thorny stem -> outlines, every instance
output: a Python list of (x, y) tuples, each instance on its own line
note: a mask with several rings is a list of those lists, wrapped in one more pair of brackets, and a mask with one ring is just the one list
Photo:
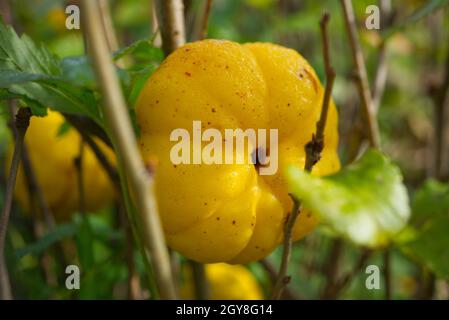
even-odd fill
[(151, 254), (156, 279), (161, 298), (166, 299), (176, 299), (176, 294), (171, 272), (170, 262), (163, 235), (154, 192), (154, 179), (146, 169), (140, 157), (135, 141), (136, 141), (118, 79), (110, 57), (106, 40), (101, 32), (101, 17), (98, 3), (90, 0), (82, 0), (84, 18), (84, 26), (93, 59), (94, 69), (100, 85), (104, 101), (102, 109), (110, 129), (110, 134), (120, 159), (126, 171), (126, 175), (129, 180), (130, 188), (135, 197), (139, 221), (143, 232), (144, 242)]
[(380, 137), (378, 124), (376, 118), (375, 111), (369, 86), (365, 63), (361, 47), (358, 38), (356, 21), (351, 0), (341, 0), (341, 4), (343, 8), (345, 24), (346, 26), (352, 53), (353, 62), (355, 67), (357, 83), (357, 86), (367, 124), (369, 141), (372, 147), (379, 149), (380, 145)]
[(12, 299), (12, 295), (5, 258), (5, 245), (6, 235), (12, 204), (14, 188), (18, 170), (21, 159), (24, 142), (24, 138), (28, 127), (30, 118), (32, 114), (30, 108), (20, 108), (16, 115), (15, 121), (16, 135), (13, 156), (6, 188), (4, 205), (0, 219), (0, 298), (5, 300), (8, 299)]
[[(327, 13), (323, 15), (320, 24), (320, 28), (322, 37), (323, 49), (323, 54), (326, 76), (326, 85), (322, 105), (320, 117), (316, 125), (316, 131), (311, 141), (305, 145), (306, 157), (304, 170), (310, 172), (315, 164), (320, 160), (322, 151), (324, 147), (324, 134), (333, 84), (335, 77), (335, 72), (331, 64), (329, 49), (329, 41), (327, 31), (327, 25), (331, 16)], [(292, 244), (292, 233), (296, 220), (300, 213), (300, 201), (292, 196), (293, 204), (293, 208), (291, 212), (288, 216), (284, 228), (283, 252), (280, 269), (274, 287), (272, 297), (274, 299), (280, 299), (284, 287), (290, 282), (290, 278), (287, 274), (288, 264), (290, 260)]]

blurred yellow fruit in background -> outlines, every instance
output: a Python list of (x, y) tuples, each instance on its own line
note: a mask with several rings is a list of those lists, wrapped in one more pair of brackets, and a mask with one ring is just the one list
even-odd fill
[[(230, 41), (205, 40), (187, 44), (170, 55), (149, 79), (142, 90), (136, 105), (137, 119), (141, 129), (140, 146), (145, 162), (157, 156), (158, 164), (155, 180), (160, 214), (169, 247), (189, 258), (204, 263), (224, 262), (243, 263), (258, 260), (268, 255), (281, 242), (284, 222), (293, 205), (282, 173), (288, 163), (303, 167), (305, 160), (304, 145), (310, 141), (320, 114), (324, 91), (313, 69), (303, 57), (293, 50), (269, 43), (253, 43), (241, 45)], [(195, 119), (201, 121), (203, 130), (210, 128), (218, 129), (224, 137), (224, 129), (278, 129), (279, 141), (279, 169), (275, 175), (259, 175), (257, 167), (251, 163), (239, 164), (173, 164), (170, 158), (170, 151), (175, 143), (170, 141), (170, 133), (175, 129), (184, 128), (193, 137), (192, 123)], [(325, 133), (325, 142), (321, 160), (313, 168), (312, 174), (319, 175), (329, 174), (339, 170), (340, 165), (337, 153), (338, 135), (337, 128), (337, 113), (335, 105), (331, 102)], [(304, 210), (299, 217), (294, 229), (294, 240), (299, 239), (311, 231), (317, 223), (316, 217)], [(251, 154), (256, 151), (257, 146), (251, 146)]]
[(67, 17), (63, 8), (59, 7), (56, 7), (49, 10), (47, 17), (49, 25), (56, 31), (58, 32), (62, 32), (66, 30), (66, 21)]
[[(251, 272), (243, 266), (239, 265), (231, 265), (223, 263), (205, 265), (205, 270), (209, 293), (211, 300), (259, 300), (263, 299), (263, 292), (257, 281)], [(191, 269), (187, 263), (183, 268), (183, 274), (184, 278), (180, 290), (181, 299), (194, 299), (194, 283)]]
[[(47, 204), (57, 220), (67, 219), (72, 212), (79, 210), (79, 198), (78, 175), (75, 160), (80, 154), (81, 137), (75, 129), (69, 128), (67, 132), (58, 134), (61, 126), (64, 122), (63, 116), (57, 112), (49, 111), (47, 117), (32, 117), (25, 138), (25, 142), (31, 165), (39, 187), (42, 191)], [(113, 187), (106, 172), (98, 161), (92, 150), (85, 143), (82, 155), (82, 168), (84, 184), (85, 210), (90, 211), (95, 211), (110, 203), (113, 199), (114, 195)], [(15, 198), (26, 212), (30, 210), (30, 196), (25, 175), (21, 166), (18, 173), (15, 189)], [(98, 140), (95, 140), (110, 161), (114, 164), (115, 160), (112, 150)], [(8, 160), (7, 171), (12, 157), (13, 145), (11, 144), (8, 154)]]

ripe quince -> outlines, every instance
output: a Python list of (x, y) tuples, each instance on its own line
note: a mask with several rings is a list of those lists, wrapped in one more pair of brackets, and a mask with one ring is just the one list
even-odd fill
[[(61, 126), (64, 122), (64, 117), (59, 113), (50, 110), (46, 117), (32, 117), (24, 139), (30, 161), (38, 186), (42, 191), (47, 204), (57, 220), (67, 219), (74, 211), (79, 210), (79, 198), (78, 175), (75, 160), (80, 155), (80, 147), (81, 137), (75, 129), (71, 128), (66, 132), (59, 133)], [(91, 148), (84, 144), (83, 148), (82, 165), (85, 208), (88, 211), (95, 211), (111, 202), (115, 196), (112, 184), (106, 172), (98, 161)], [(15, 189), (15, 197), (19, 204), (26, 212), (30, 211), (30, 197), (26, 178), (22, 166), (19, 169)], [(112, 150), (100, 141), (95, 140), (108, 159), (114, 164), (115, 160)], [(9, 164), (12, 158), (13, 145), (11, 143), (8, 154)]]
[[(263, 291), (251, 272), (246, 268), (240, 265), (231, 265), (224, 263), (217, 263), (215, 264), (209, 264), (205, 265), (206, 281), (207, 279), (209, 294), (211, 300), (259, 300), (263, 299)], [(180, 290), (181, 299), (186, 299), (190, 300), (195, 298), (194, 284), (192, 272), (188, 265), (186, 263), (182, 269), (184, 278)]]
[[(140, 147), (144, 160), (158, 159), (155, 180), (155, 188), (162, 222), (168, 245), (188, 258), (204, 263), (226, 262), (235, 263), (245, 263), (266, 257), (282, 240), (284, 222), (293, 205), (283, 175), (284, 168), (291, 163), (303, 168), (305, 160), (305, 144), (310, 141), (320, 114), (324, 91), (314, 70), (304, 58), (294, 50), (270, 43), (250, 43), (241, 45), (231, 41), (213, 40), (204, 40), (187, 44), (172, 53), (146, 82), (136, 103), (137, 120), (141, 130)], [(202, 129), (214, 128), (222, 132), (226, 129), (278, 129), (278, 151), (279, 169), (275, 175), (259, 175), (257, 166), (250, 163), (242, 164), (174, 164), (170, 159), (170, 151), (175, 142), (170, 141), (170, 134), (174, 129), (184, 128), (192, 135), (192, 124), (193, 120), (201, 120)], [(325, 132), (325, 141), (321, 160), (314, 166), (312, 174), (317, 175), (329, 174), (339, 170), (340, 166), (337, 150), (338, 139), (336, 106), (331, 101)], [(294, 226), (294, 240), (299, 239), (314, 229), (317, 223), (316, 216), (303, 210)], [(254, 152), (258, 146), (251, 146)]]

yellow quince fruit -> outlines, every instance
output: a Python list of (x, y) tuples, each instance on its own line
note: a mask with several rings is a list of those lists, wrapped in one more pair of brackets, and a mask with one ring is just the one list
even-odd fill
[[(78, 175), (75, 160), (80, 154), (81, 137), (75, 129), (71, 128), (67, 131), (58, 135), (61, 126), (64, 122), (63, 116), (59, 113), (52, 111), (48, 111), (48, 115), (44, 117), (31, 117), (30, 124), (25, 137), (25, 143), (30, 161), (37, 183), (43, 194), (49, 208), (54, 215), (56, 220), (65, 220), (75, 211), (80, 209)], [(95, 211), (110, 203), (115, 196), (112, 184), (107, 174), (91, 149), (84, 143), (82, 157), (82, 166), (85, 209), (89, 211)], [(22, 165), (19, 169), (15, 189), (15, 198), (25, 211), (30, 211), (30, 195), (27, 180)], [(96, 142), (112, 164), (115, 164), (115, 157), (112, 150), (96, 138)], [(11, 143), (8, 154), (9, 164), (12, 158), (13, 145)]]
[[(224, 263), (217, 263), (215, 264), (209, 264), (205, 265), (205, 269), (206, 279), (208, 283), (209, 297), (212, 300), (263, 300), (263, 291), (251, 272), (243, 266), (239, 265), (231, 265)], [(195, 294), (193, 277), (191, 268), (186, 264), (183, 268), (183, 282), (180, 288), (180, 293), (181, 299), (186, 299), (190, 300), (195, 299)]]
[[(284, 221), (293, 207), (283, 175), (284, 168), (291, 163), (303, 168), (305, 160), (305, 144), (310, 141), (320, 114), (324, 91), (313, 69), (303, 57), (294, 50), (268, 43), (251, 43), (242, 45), (230, 41), (214, 40), (205, 40), (187, 44), (169, 55), (144, 86), (136, 103), (137, 120), (141, 130), (140, 147), (144, 160), (158, 159), (155, 180), (155, 186), (161, 218), (168, 245), (188, 258), (205, 263), (225, 262), (234, 263), (245, 263), (266, 257), (282, 240)], [(269, 154), (278, 158), (278, 171), (271, 175), (260, 175), (260, 166), (251, 163), (186, 163), (174, 164), (171, 157), (176, 142), (170, 140), (172, 132), (181, 128), (187, 131), (193, 144), (196, 131), (193, 121), (201, 121), (201, 130), (215, 129), (225, 137), (228, 129), (257, 129), (277, 130), (277, 154)], [(317, 175), (329, 174), (339, 170), (340, 166), (337, 150), (338, 139), (336, 106), (331, 101), (325, 132), (325, 141), (321, 160), (314, 166), (312, 174)], [(303, 211), (297, 220), (294, 230), (294, 240), (299, 239), (314, 229), (318, 221), (311, 212)], [(250, 144), (244, 155), (253, 154), (258, 150), (258, 145)], [(233, 154), (234, 160), (242, 154)], [(202, 140), (202, 147), (207, 144)]]

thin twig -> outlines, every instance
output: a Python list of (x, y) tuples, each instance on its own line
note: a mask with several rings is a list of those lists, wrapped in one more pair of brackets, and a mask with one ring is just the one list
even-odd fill
[(142, 292), (140, 284), (140, 278), (135, 265), (134, 256), (133, 235), (131, 225), (127, 218), (126, 209), (124, 206), (123, 201), (118, 201), (115, 206), (117, 214), (119, 219), (119, 223), (122, 230), (124, 230), (125, 236), (125, 248), (124, 253), (126, 261), (128, 274), (127, 283), (127, 299), (133, 300), (142, 299)]
[(108, 175), (111, 181), (115, 187), (117, 191), (120, 191), (120, 178), (116, 169), (111, 163), (94, 139), (84, 131), (80, 131), (80, 129), (76, 128), (84, 141), (88, 145), (95, 155), (97, 159), (104, 169)]
[(6, 188), (4, 205), (0, 219), (0, 298), (4, 300), (7, 299), (12, 299), (12, 295), (5, 258), (5, 246), (6, 234), (12, 205), (13, 195), (17, 174), (21, 158), (22, 150), (24, 143), (24, 139), (29, 123), (30, 118), (32, 114), (30, 108), (20, 108), (16, 115), (15, 121), (16, 135), (13, 156)]
[[(266, 258), (259, 261), (260, 265), (264, 268), (268, 275), (272, 283), (274, 284), (277, 279), (278, 274), (276, 269), (272, 262), (267, 258)], [(286, 286), (283, 291), (282, 295), (282, 299), (293, 300), (302, 300), (305, 298), (302, 296), (298, 293), (293, 291), (290, 287)]]
[(326, 278), (326, 282), (321, 294), (321, 299), (328, 299), (330, 293), (334, 291), (334, 288), (338, 278), (339, 272), (339, 264), (343, 249), (343, 240), (340, 238), (338, 238), (333, 241), (326, 260), (323, 266), (323, 272)]
[(345, 274), (339, 278), (334, 287), (334, 290), (328, 294), (327, 299), (334, 299), (339, 296), (340, 292), (344, 290), (351, 281), (365, 266), (368, 260), (372, 253), (373, 252), (367, 249), (363, 249), (361, 253), (357, 262), (353, 268)]
[[(113, 22), (111, 15), (111, 11), (110, 0), (99, 0), (100, 7), (103, 26), (103, 30), (104, 30), (110, 52), (116, 52), (119, 48), (119, 41), (114, 27)], [(122, 68), (124, 68), (129, 65), (130, 65), (131, 61), (129, 56), (125, 56), (116, 61), (116, 65)]]
[(182, 0), (154, 0), (158, 20), (158, 24), (161, 32), (162, 40), (162, 45), (165, 55), (167, 56), (177, 48), (181, 46), (185, 43), (185, 32), (184, 13)]
[(112, 20), (110, 12), (110, 5), (109, 0), (98, 0), (101, 13), (103, 28), (108, 45), (109, 49), (113, 52), (118, 50), (119, 46), (117, 36), (114, 29)]
[(39, 207), (44, 217), (48, 230), (51, 230), (55, 224), (53, 215), (49, 207), (42, 190), (38, 184), (37, 179), (30, 160), (27, 146), (24, 144), (22, 152), (22, 165), (23, 171), (25, 175), (30, 195), (32, 198), (36, 197)]
[(352, 53), (353, 61), (355, 67), (358, 90), (367, 124), (369, 141), (372, 147), (376, 148), (380, 148), (380, 137), (378, 123), (376, 119), (375, 111), (370, 90), (363, 53), (359, 42), (356, 21), (351, 0), (341, 0), (344, 13), (345, 23), (347, 30)]
[(392, 289), (391, 268), (391, 253), (389, 249), (387, 248), (384, 253), (383, 255), (384, 269), (383, 267), (384, 276), (385, 296), (386, 301), (387, 300), (391, 300), (392, 296)]
[(176, 298), (175, 288), (171, 274), (171, 267), (158, 212), (156, 198), (154, 192), (154, 179), (144, 166), (135, 142), (136, 140), (120, 85), (111, 59), (108, 50), (106, 40), (101, 32), (101, 15), (97, 2), (89, 0), (82, 0), (83, 15), (85, 15), (84, 26), (93, 59), (95, 72), (101, 88), (103, 99), (102, 110), (110, 128), (110, 134), (117, 151), (118, 162), (124, 166), (131, 190), (134, 195), (144, 238), (144, 243), (150, 252), (160, 295), (163, 299), (172, 299)]
[(447, 105), (449, 104), (449, 52), (446, 60), (444, 69), (445, 74), (443, 79), (439, 87), (433, 90), (430, 90), (433, 97), (434, 106), (435, 136), (435, 153), (434, 168), (433, 172), (436, 179), (442, 179), (443, 172), (442, 168), (444, 148), (445, 146), (444, 140), (445, 128), (445, 121)]
[(212, 4), (212, 0), (206, 0), (206, 2), (204, 12), (202, 18), (202, 23), (199, 36), (198, 35), (198, 40), (202, 40), (207, 38), (207, 34), (208, 28), (209, 18), (211, 10)]
[(83, 173), (83, 169), (84, 147), (84, 141), (81, 137), (79, 144), (79, 151), (77, 156), (75, 157), (74, 162), (77, 174), (78, 197), (79, 212), (84, 216), (86, 214), (85, 199), (84, 178)]
[[(447, 109), (449, 105), (449, 52), (448, 52), (445, 63), (443, 79), (439, 86), (431, 88), (430, 93), (433, 99), (434, 105), (434, 122), (435, 126), (434, 131), (434, 137), (435, 143), (433, 155), (434, 156), (432, 169), (433, 177), (439, 180), (444, 180), (443, 164), (444, 152), (447, 145), (445, 140), (446, 126)], [(430, 272), (429, 276), (423, 277), (422, 291), (419, 297), (421, 299), (432, 299), (435, 294), (436, 276)]]
[(373, 98), (372, 100), (374, 112), (377, 114), (378, 110), (379, 110), (385, 87), (388, 73), (388, 69), (386, 61), (387, 52), (386, 51), (386, 44), (383, 40), (379, 48), (378, 56), (378, 60), (375, 78), (374, 77), (373, 94)]
[[(375, 114), (378, 112), (383, 95), (386, 84), (388, 72), (387, 55), (387, 39), (382, 39), (378, 52), (377, 65), (372, 92), (372, 101)], [(387, 28), (392, 25), (395, 15), (392, 10), (391, 5), (391, 0), (379, 0), (379, 4), (381, 20), (381, 28), (385, 30)]]
[(91, 135), (100, 139), (107, 145), (112, 148), (112, 144), (109, 138), (104, 130), (96, 123), (92, 120), (84, 116), (77, 115), (65, 113), (63, 113), (64, 118), (75, 128), (82, 134), (86, 134)]
[(151, 9), (150, 7), (151, 13), (151, 34), (154, 35), (153, 45), (157, 47), (161, 47), (162, 43), (161, 35), (160, 32), (157, 19), (155, 4), (155, 0), (152, 0), (151, 3)]
[(207, 279), (205, 271), (205, 268), (204, 264), (196, 262), (192, 260), (190, 260), (190, 265), (191, 265), (194, 283), (195, 298), (198, 300), (208, 300), (209, 298), (209, 288)]
[[(331, 64), (329, 49), (329, 41), (327, 31), (327, 25), (331, 15), (325, 13), (320, 22), (320, 27), (322, 36), (323, 50), (323, 54), (326, 76), (326, 85), (322, 105), (320, 117), (316, 125), (316, 131), (311, 140), (305, 147), (306, 157), (304, 170), (310, 172), (315, 164), (320, 160), (322, 151), (324, 146), (324, 133), (327, 117), (333, 84), (335, 77), (335, 72)], [(300, 204), (299, 200), (292, 197), (293, 203), (293, 208), (287, 219), (284, 228), (283, 254), (280, 268), (277, 279), (274, 286), (272, 297), (274, 299), (279, 299), (285, 286), (290, 282), (290, 278), (287, 274), (288, 263), (290, 259), (292, 244), (292, 233), (296, 220), (300, 213)]]

